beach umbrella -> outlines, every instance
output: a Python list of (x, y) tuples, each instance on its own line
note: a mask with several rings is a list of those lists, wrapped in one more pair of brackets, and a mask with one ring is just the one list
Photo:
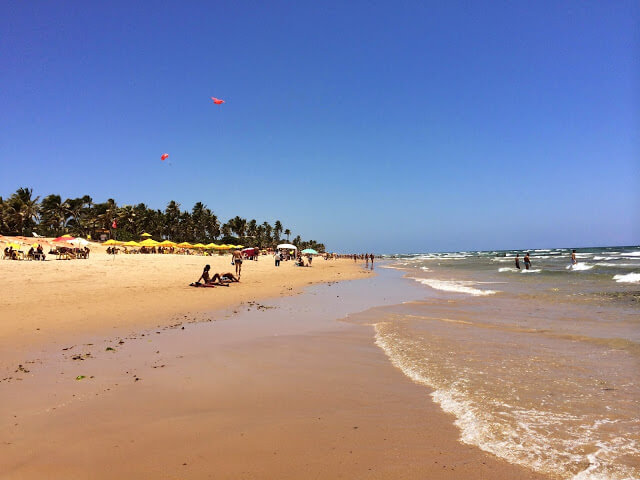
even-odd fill
[(138, 242), (134, 241), (129, 241), (125, 243), (124, 242), (123, 246), (132, 247), (138, 247), (141, 245)]
[(68, 242), (76, 246), (83, 247), (88, 245), (89, 243), (86, 239), (79, 237), (78, 237)]
[(198, 244), (193, 245), (193, 248), (206, 248), (206, 246), (205, 245), (201, 243), (196, 243)]
[(147, 239), (141, 242), (140, 241), (140, 246), (149, 247), (154, 247), (159, 245), (159, 242), (149, 238), (147, 238)]
[(297, 250), (297, 248), (295, 245), (291, 244), (280, 244), (276, 247), (279, 249), (292, 249)]
[(22, 245), (15, 242), (12, 242), (8, 244), (7, 243), (6, 248), (12, 248), (15, 250), (20, 250), (22, 247)]
[(319, 253), (315, 250), (310, 248), (306, 249), (305, 249), (300, 253), (307, 254), (311, 254), (316, 255)]
[(122, 243), (123, 242), (119, 242), (113, 239), (109, 239), (102, 244), (106, 246), (110, 246), (121, 245)]
[(183, 242), (181, 243), (180, 243), (176, 246), (183, 248), (191, 248), (194, 246), (188, 242)]
[(65, 235), (58, 237), (53, 240), (55, 242), (66, 242), (70, 241), (74, 239), (74, 237), (67, 234), (63, 234)]
[(152, 237), (152, 235), (145, 232), (146, 233), (143, 233), (139, 236), (144, 237)]
[(214, 243), (210, 243), (206, 245), (205, 248), (210, 249), (214, 249), (218, 247), (219, 246)]
[(159, 243), (159, 246), (168, 247), (174, 247), (177, 245), (176, 243), (169, 240), (165, 240), (165, 241)]

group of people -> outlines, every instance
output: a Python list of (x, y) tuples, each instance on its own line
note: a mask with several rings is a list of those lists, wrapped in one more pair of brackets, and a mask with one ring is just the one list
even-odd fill
[[(40, 260), (44, 261), (46, 256), (41, 245), (36, 246), (35, 248), (32, 244), (26, 255), (26, 259)], [(18, 260), (23, 258), (23, 251), (14, 249), (12, 245), (4, 248), (4, 259)]]
[[(530, 256), (529, 252), (527, 252), (524, 257), (524, 262), (526, 271), (527, 270), (529, 270), (531, 266)], [(520, 264), (520, 258), (518, 253), (517, 252), (515, 259), (515, 266), (517, 269), (521, 269)]]
[[(527, 252), (524, 257), (524, 261), (525, 269), (528, 270), (531, 268), (531, 263), (530, 256), (529, 252)], [(575, 266), (577, 264), (576, 251), (577, 250), (573, 249), (571, 255), (571, 266)], [(517, 252), (515, 259), (515, 266), (517, 269), (521, 269), (520, 264), (520, 258), (518, 253)]]
[(375, 258), (373, 253), (368, 253), (363, 254), (352, 254), (351, 256), (356, 263), (359, 260), (365, 260), (366, 264), (366, 267), (370, 266), (369, 265), (369, 261), (371, 264), (371, 268), (373, 269), (374, 262), (374, 258)]
[(281, 261), (285, 260), (286, 261), (295, 258), (295, 264), (293, 265), (300, 266), (306, 266), (310, 267), (312, 265), (313, 255), (306, 255), (307, 264), (305, 264), (304, 258), (299, 251), (296, 256), (292, 256), (288, 253), (283, 253), (279, 250), (275, 250), (274, 255), (275, 266), (279, 268)]

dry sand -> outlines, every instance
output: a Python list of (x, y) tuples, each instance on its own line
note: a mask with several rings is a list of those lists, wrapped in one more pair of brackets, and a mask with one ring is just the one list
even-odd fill
[[(211, 263), (213, 272), (231, 270), (230, 257), (212, 258), (163, 255), (109, 256), (94, 253), (89, 260), (30, 262), (1, 261), (0, 326), (0, 479), (150, 478), (184, 479), (299, 478), (430, 478), (501, 479), (544, 478), (460, 443), (452, 418), (439, 410), (421, 386), (414, 385), (389, 363), (383, 353), (373, 344), (371, 328), (315, 318), (312, 312), (332, 310), (326, 296), (305, 294), (288, 300), (293, 305), (286, 315), (284, 303), (274, 310), (259, 303), (264, 299), (295, 293), (308, 284), (372, 275), (353, 262), (315, 260), (313, 268), (297, 268), (286, 262), (277, 270), (269, 256), (243, 264), (242, 284), (212, 289), (198, 289), (185, 286), (198, 278), (204, 263)], [(340, 283), (331, 285), (337, 298), (350, 290)]]

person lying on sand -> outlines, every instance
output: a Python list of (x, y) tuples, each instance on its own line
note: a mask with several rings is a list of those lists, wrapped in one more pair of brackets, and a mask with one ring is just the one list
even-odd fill
[(221, 281), (232, 282), (239, 282), (239, 280), (237, 277), (236, 278), (232, 272), (229, 272), (225, 273), (219, 274)]
[[(211, 278), (209, 273), (210, 269), (210, 265), (207, 264), (204, 268), (203, 272), (199, 279), (195, 282), (189, 285), (192, 286), (211, 286), (215, 285), (222, 286), (228, 286), (228, 283), (232, 281), (239, 281), (230, 273), (223, 274), (215, 273)], [(199, 283), (202, 279), (203, 283)], [(223, 280), (227, 278), (229, 280)]]

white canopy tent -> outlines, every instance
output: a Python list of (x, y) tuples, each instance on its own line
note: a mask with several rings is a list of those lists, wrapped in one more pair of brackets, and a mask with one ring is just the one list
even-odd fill
[(289, 244), (279, 244), (277, 247), (277, 249), (285, 249), (292, 250), (290, 249), (297, 250), (297, 248), (295, 245)]

